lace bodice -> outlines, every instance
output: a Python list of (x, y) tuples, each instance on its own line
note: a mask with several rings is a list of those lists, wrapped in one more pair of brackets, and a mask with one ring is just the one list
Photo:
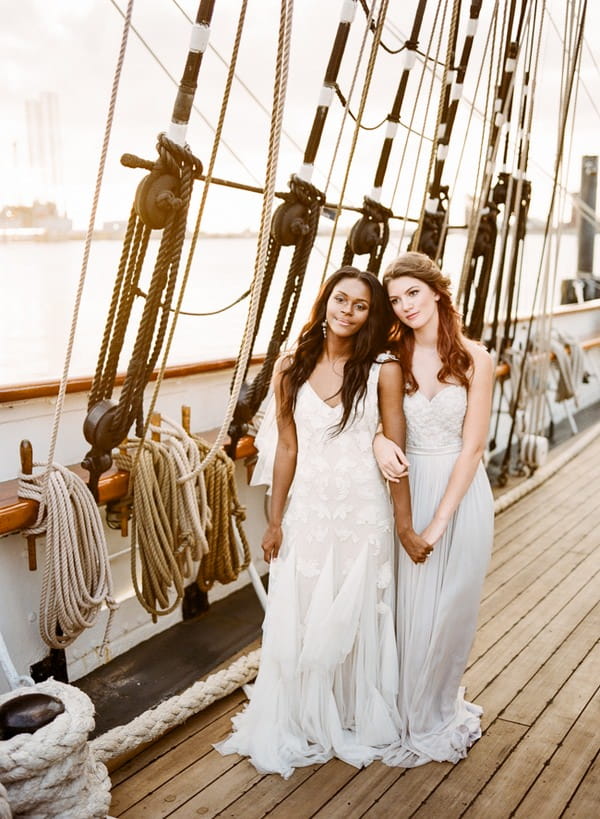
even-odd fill
[(462, 446), (462, 431), (467, 403), (466, 389), (459, 385), (449, 385), (441, 389), (430, 401), (420, 390), (404, 397), (404, 406), (407, 428), (407, 450), (459, 450)]

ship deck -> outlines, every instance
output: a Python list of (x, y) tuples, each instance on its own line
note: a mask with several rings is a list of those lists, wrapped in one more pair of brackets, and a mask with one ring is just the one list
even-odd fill
[(597, 816), (600, 793), (600, 581), (600, 437), (545, 483), (497, 517), (494, 551), (484, 589), (477, 633), (464, 679), (468, 698), (484, 706), (483, 735), (460, 764), (434, 763), (410, 770), (387, 767), (377, 762), (360, 771), (338, 760), (297, 770), (290, 780), (258, 774), (245, 758), (219, 755), (211, 746), (229, 733), (231, 717), (246, 700), (241, 690), (219, 701), (112, 771), (113, 792), (112, 817), (233, 817), (252, 819), (264, 816), (300, 819), (307, 817), (461, 817), (582, 817)]

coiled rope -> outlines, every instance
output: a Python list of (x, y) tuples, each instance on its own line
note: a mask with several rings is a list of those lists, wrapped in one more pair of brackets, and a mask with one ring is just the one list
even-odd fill
[(8, 796), (6, 790), (0, 782), (0, 819), (11, 819), (12, 813), (8, 799)]
[[(31, 734), (21, 733), (0, 743), (0, 781), (6, 790), (6, 799), (0, 790), (0, 817), (15, 815), (39, 819), (59, 816), (63, 819), (106, 819), (110, 805), (110, 781), (106, 767), (95, 758), (87, 738), (94, 726), (94, 706), (88, 696), (77, 688), (52, 680), (48, 680), (36, 686), (17, 689), (0, 697), (0, 705), (17, 696), (34, 691), (56, 697), (63, 702), (65, 710), (52, 721)], [(3, 801), (10, 805), (7, 813)]]
[[(211, 514), (207, 499), (205, 477), (200, 468), (200, 454), (195, 442), (184, 429), (166, 417), (163, 426), (150, 425), (154, 434), (161, 433), (162, 440), (129, 441), (125, 447), (114, 459), (119, 467), (130, 472), (130, 490), (132, 494), (133, 512), (131, 539), (131, 570), (132, 582), (139, 602), (152, 616), (153, 620), (174, 610), (184, 595), (184, 580), (192, 574), (195, 565), (207, 554), (209, 547), (206, 533), (211, 524)], [(138, 559), (141, 571), (138, 575)], [(173, 590), (176, 598), (171, 599)]]
[[(234, 463), (222, 449), (216, 456), (208, 469), (204, 471), (208, 504), (212, 514), (211, 525), (208, 534), (208, 552), (204, 557), (200, 565), (197, 580), (198, 587), (205, 592), (211, 589), (215, 582), (226, 584), (236, 580), (241, 571), (249, 566), (251, 557), (249, 545), (242, 524), (246, 517), (245, 508), (239, 502), (234, 472)], [(193, 436), (203, 461), (210, 450), (210, 444), (199, 437)]]
[(40, 634), (45, 643), (51, 647), (61, 649), (71, 644), (82, 631), (94, 625), (104, 603), (109, 608), (109, 614), (102, 646), (102, 650), (109, 640), (112, 621), (117, 604), (113, 596), (113, 586), (105, 535), (98, 508), (85, 483), (72, 471), (58, 464), (49, 465), (36, 463), (33, 467), (45, 467), (42, 474), (20, 474), (18, 495), (39, 502), (38, 516), (34, 526), (24, 531), (23, 536), (46, 534), (45, 562), (42, 583), (40, 607)]
[(94, 739), (90, 744), (95, 757), (104, 762), (132, 751), (142, 744), (151, 742), (185, 721), (217, 700), (226, 696), (256, 677), (261, 650), (257, 649), (241, 657), (226, 668), (211, 675), (205, 680), (197, 682), (180, 694), (172, 697), (140, 715), (127, 724), (117, 727)]

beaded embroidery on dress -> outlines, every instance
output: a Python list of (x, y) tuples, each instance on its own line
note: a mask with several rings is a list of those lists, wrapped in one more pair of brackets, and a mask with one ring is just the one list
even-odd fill
[[(280, 555), (270, 566), (268, 606), (263, 626), (263, 642), (260, 670), (247, 708), (234, 718), (234, 732), (216, 748), (222, 753), (237, 753), (247, 756), (259, 771), (290, 777), (295, 767), (324, 762), (335, 756), (359, 768), (382, 756), (384, 747), (398, 739), (400, 722), (397, 709), (398, 671), (393, 609), (393, 523), (389, 496), (371, 449), (379, 418), (377, 396), (379, 364), (372, 365), (365, 398), (341, 434), (333, 434), (343, 411), (324, 402), (307, 382), (300, 388), (294, 413), (298, 440), (298, 459), (291, 497), (283, 522), (284, 537)], [(260, 456), (268, 462), (273, 454), (263, 449)], [(263, 445), (270, 437), (263, 431)]]

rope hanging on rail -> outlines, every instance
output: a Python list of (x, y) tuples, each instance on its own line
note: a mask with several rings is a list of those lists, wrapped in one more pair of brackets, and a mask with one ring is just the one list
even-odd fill
[(133, 510), (131, 533), (131, 570), (132, 582), (139, 601), (156, 623), (157, 616), (167, 614), (174, 610), (182, 599), (185, 591), (185, 579), (191, 577), (195, 566), (207, 554), (209, 547), (206, 533), (211, 524), (211, 512), (207, 502), (205, 475), (200, 469), (200, 454), (194, 441), (178, 424), (164, 417), (160, 424), (151, 424), (151, 430), (154, 436), (160, 435), (160, 440), (129, 441), (114, 458), (119, 467), (130, 472), (130, 487)]
[(33, 464), (47, 471), (43, 474), (20, 474), (18, 496), (38, 501), (39, 505), (38, 517), (33, 527), (23, 531), (24, 536), (46, 534), (45, 560), (40, 605), (40, 634), (45, 643), (53, 648), (61, 649), (71, 644), (84, 629), (92, 627), (96, 622), (103, 606), (107, 606), (109, 613), (102, 647), (110, 640), (110, 629), (117, 604), (113, 596), (113, 585), (107, 546), (99, 510), (82, 479), (65, 467), (55, 464), (48, 470), (46, 464)]
[[(225, 584), (235, 581), (241, 572), (249, 566), (251, 558), (249, 544), (242, 524), (246, 517), (245, 508), (240, 503), (237, 492), (234, 463), (224, 451), (220, 451), (205, 474), (207, 502), (211, 512), (211, 524), (207, 533), (208, 551), (200, 565), (196, 581), (200, 589), (206, 592), (210, 590), (215, 582)], [(204, 460), (210, 450), (210, 444), (197, 436), (192, 436), (199, 450), (201, 459)]]

